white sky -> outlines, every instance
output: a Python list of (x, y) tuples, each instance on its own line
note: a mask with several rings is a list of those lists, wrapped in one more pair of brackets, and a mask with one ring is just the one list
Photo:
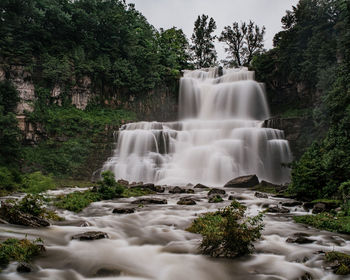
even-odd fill
[[(266, 27), (265, 42), (265, 48), (268, 49), (272, 47), (272, 41), (275, 34), (281, 30), (281, 18), (285, 15), (285, 11), (290, 9), (298, 3), (298, 0), (127, 0), (127, 3), (135, 3), (136, 9), (140, 11), (154, 27), (167, 29), (174, 26), (183, 30), (189, 40), (193, 31), (194, 22), (198, 15), (205, 14), (209, 15), (209, 17), (213, 17), (217, 24), (217, 29), (215, 33), (219, 35), (225, 26), (230, 25), (234, 22), (247, 21), (251, 20), (260, 26), (264, 25)], [(216, 49), (220, 60), (226, 56), (223, 47), (223, 43), (216, 42)]]

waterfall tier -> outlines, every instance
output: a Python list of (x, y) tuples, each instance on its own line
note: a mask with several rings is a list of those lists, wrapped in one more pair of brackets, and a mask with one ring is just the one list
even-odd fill
[(126, 124), (116, 133), (117, 146), (114, 152), (114, 156), (105, 163), (104, 168), (112, 170), (117, 178), (132, 181), (138, 181), (172, 185), (181, 185), (201, 183), (210, 185), (219, 186), (236, 177), (249, 174), (256, 174), (260, 179), (280, 184), (288, 182), (290, 177), (290, 170), (281, 164), (291, 162), (292, 158), (288, 142), (284, 138), (284, 131), (262, 127), (263, 121), (269, 118), (269, 111), (263, 85), (254, 81), (254, 72), (243, 69), (226, 69), (219, 78), (217, 69), (209, 69), (190, 71), (185, 71), (184, 76), (180, 81), (179, 112), (180, 121), (164, 123), (156, 122), (142, 122)]

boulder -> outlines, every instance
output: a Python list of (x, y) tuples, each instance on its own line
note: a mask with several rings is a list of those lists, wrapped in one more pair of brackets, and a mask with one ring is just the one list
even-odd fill
[(29, 273), (35, 270), (35, 267), (29, 263), (25, 262), (20, 262), (17, 266), (16, 270), (18, 271), (16, 272), (23, 273)]
[(221, 196), (219, 195), (214, 195), (210, 197), (209, 198), (208, 202), (211, 203), (218, 203), (223, 202), (223, 200)]
[(0, 213), (0, 218), (12, 224), (27, 226), (32, 227), (45, 227), (50, 226), (50, 223), (46, 220), (42, 218), (26, 213), (22, 212), (12, 205), (5, 202), (1, 202)]
[(208, 189), (210, 188), (202, 184), (198, 184), (193, 187), (196, 189)]
[(293, 207), (302, 205), (302, 202), (298, 201), (286, 201), (288, 202), (284, 202), (283, 201), (282, 206), (287, 207)]
[(128, 186), (129, 184), (129, 182), (125, 180), (121, 179), (117, 181), (117, 183), (123, 186)]
[(316, 203), (313, 207), (312, 213), (314, 214), (318, 214), (326, 211), (327, 210), (326, 205), (327, 204), (321, 203)]
[(178, 193), (185, 193), (186, 191), (187, 190), (180, 187), (176, 186), (174, 187), (170, 189), (169, 188), (169, 193), (175, 194)]
[(260, 198), (268, 198), (268, 195), (260, 192), (255, 192), (255, 197)]
[(226, 191), (222, 189), (216, 188), (212, 188), (214, 189), (210, 189), (209, 193), (208, 191), (208, 196), (219, 194), (220, 195), (225, 195), (226, 193)]
[(314, 204), (315, 203), (309, 202), (304, 202), (303, 205), (302, 205), (305, 210), (309, 210), (313, 208)]
[(259, 181), (257, 176), (255, 175), (248, 175), (246, 176), (242, 176), (229, 181), (224, 186), (224, 187), (233, 188), (246, 188), (253, 187), (259, 184)]
[(141, 198), (136, 200), (130, 203), (134, 204), (167, 204), (167, 200), (166, 199), (154, 198)]
[(196, 205), (196, 203), (194, 199), (187, 197), (182, 197), (184, 198), (180, 198), (180, 200), (176, 203), (179, 205)]
[(186, 188), (185, 193), (190, 194), (194, 194), (194, 190), (192, 189), (187, 189)]
[(300, 232), (301, 233), (296, 233), (291, 237), (287, 238), (286, 242), (289, 243), (305, 244), (309, 244), (315, 242), (315, 240), (310, 239), (308, 234)]
[(228, 198), (228, 200), (244, 200), (245, 198), (240, 196), (230, 195)]
[(135, 208), (116, 208), (114, 209), (113, 209), (112, 213), (121, 214), (131, 214), (135, 212)]
[(109, 238), (108, 234), (103, 232), (97, 231), (89, 231), (91, 232), (87, 232), (79, 234), (72, 236), (73, 241), (74, 240), (87, 241), (96, 240), (100, 239)]
[(270, 213), (279, 213), (283, 214), (291, 212), (290, 211), (290, 210), (284, 207), (283, 207), (274, 206), (270, 207), (266, 210)]
[(165, 190), (165, 188), (160, 186), (155, 186), (154, 184), (150, 183), (148, 184), (136, 183), (131, 185), (128, 187), (133, 188), (148, 189), (155, 192), (163, 193)]

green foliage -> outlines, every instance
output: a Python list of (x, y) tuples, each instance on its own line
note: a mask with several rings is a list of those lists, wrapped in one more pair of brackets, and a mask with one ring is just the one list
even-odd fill
[(58, 197), (54, 204), (56, 207), (64, 209), (75, 212), (79, 212), (92, 203), (92, 202), (99, 201), (99, 194), (95, 192), (87, 191), (83, 191), (85, 192), (74, 192), (61, 197)]
[(16, 190), (19, 185), (20, 184), (22, 179), (18, 172), (15, 170), (8, 169), (7, 167), (0, 167), (0, 194), (3, 195), (4, 195), (9, 192)]
[(29, 262), (34, 257), (40, 254), (42, 247), (37, 245), (42, 244), (42, 240), (38, 239), (32, 242), (26, 239), (19, 240), (14, 238), (9, 238), (0, 244), (0, 267), (6, 267), (11, 261), (24, 262)]
[(39, 171), (33, 173), (24, 175), (23, 182), (22, 190), (28, 193), (33, 193), (35, 194), (47, 191), (47, 190), (56, 188), (56, 186), (54, 180), (51, 176), (46, 176), (44, 175)]
[(338, 275), (345, 275), (350, 274), (350, 255), (335, 251), (331, 251), (333, 252), (327, 252), (325, 255), (325, 260), (329, 262), (337, 263), (339, 264), (335, 269), (335, 273)]
[[(158, 32), (147, 21), (143, 15), (135, 9), (133, 4), (128, 5), (122, 0), (106, 0), (51, 1), (29, 0), (27, 1), (18, 1), (14, 4), (10, 1), (2, 1), (0, 6), (1, 16), (0, 36), (2, 39), (0, 43), (0, 51), (4, 65), (25, 65), (34, 71), (41, 84), (51, 85), (58, 84), (69, 86), (74, 86), (79, 79), (85, 76), (89, 76), (93, 82), (94, 92), (104, 96), (118, 89), (127, 93), (139, 94), (152, 89), (157, 85), (164, 83), (164, 77), (168, 78), (168, 73), (177, 70), (177, 66), (164, 61), (160, 51), (167, 48), (166, 41), (159, 42)], [(168, 52), (170, 57), (175, 56), (179, 49), (172, 49), (172, 42), (169, 42)], [(186, 62), (186, 57), (176, 57), (181, 64)]]
[(192, 42), (191, 50), (193, 51), (194, 55), (195, 64), (197, 68), (205, 68), (215, 66), (217, 58), (217, 52), (216, 54), (214, 43), (215, 35), (211, 35), (217, 28), (215, 20), (212, 18), (209, 19), (208, 15), (203, 14), (197, 18), (194, 24), (194, 28), (193, 33), (191, 38)]
[(225, 26), (219, 38), (219, 41), (226, 43), (227, 47), (226, 46), (225, 50), (228, 54), (228, 58), (224, 61), (224, 65), (237, 67), (244, 66), (249, 66), (251, 61), (252, 61), (253, 57), (263, 52), (265, 28), (264, 25), (260, 30), (260, 27), (253, 22), (251, 20), (248, 24), (244, 22), (239, 26), (238, 22), (234, 22), (232, 26)]
[(203, 253), (214, 257), (218, 257), (220, 256), (232, 258), (248, 254), (254, 250), (253, 242), (259, 239), (263, 228), (262, 219), (262, 213), (254, 217), (245, 217), (245, 213), (246, 207), (234, 200), (231, 205), (213, 213), (208, 213), (194, 220), (191, 226), (187, 230), (194, 233), (200, 233), (203, 237), (201, 245), (201, 249)]
[(126, 198), (133, 197), (143, 196), (146, 195), (155, 194), (155, 192), (149, 189), (141, 188), (125, 188), (122, 194), (122, 197)]
[(89, 205), (93, 202), (104, 200), (108, 200), (120, 197), (124, 191), (124, 187), (115, 181), (114, 174), (110, 171), (106, 171), (102, 173), (103, 180), (98, 182), (98, 187), (94, 187), (94, 189), (81, 192), (74, 192), (61, 197), (57, 197), (55, 205), (60, 208), (75, 212), (79, 212)]
[(0, 82), (0, 107), (3, 107), (3, 114), (7, 114), (11, 112), (13, 113), (19, 101), (19, 98), (17, 90), (16, 90), (11, 82), (7, 80)]
[(60, 107), (55, 105), (47, 106), (42, 105), (43, 110), (38, 109), (28, 116), (33, 123), (40, 123), (48, 137), (48, 139), (40, 142), (38, 145), (25, 147), (23, 150), (24, 159), (26, 166), (26, 170), (31, 171), (41, 170), (42, 172), (51, 173), (56, 176), (75, 176), (87, 160), (90, 154), (97, 148), (101, 138), (105, 137), (106, 131), (106, 127), (116, 127), (125, 122), (136, 119), (135, 114), (124, 110), (115, 110), (96, 107), (83, 111), (72, 107)]
[(294, 216), (293, 218), (296, 222), (306, 224), (314, 227), (319, 229), (348, 234), (350, 233), (350, 217), (348, 216), (335, 216), (331, 214), (327, 213), (322, 213), (320, 214), (314, 215)]
[(30, 214), (34, 216), (44, 216), (45, 212), (45, 210), (43, 207), (43, 197), (38, 195), (34, 195), (28, 194), (15, 205), (15, 208), (25, 213)]
[(115, 179), (113, 172), (109, 171), (106, 171), (101, 174), (103, 179), (103, 180), (98, 182), (99, 185), (98, 190), (99, 195), (102, 200), (112, 199), (117, 197), (121, 195), (123, 193), (124, 187), (116, 182)]

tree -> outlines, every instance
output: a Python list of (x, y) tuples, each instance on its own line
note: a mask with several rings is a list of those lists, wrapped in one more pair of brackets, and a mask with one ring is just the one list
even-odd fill
[(216, 23), (213, 18), (209, 19), (208, 15), (204, 15), (198, 17), (194, 24), (194, 30), (191, 39), (193, 44), (191, 47), (191, 49), (194, 53), (195, 64), (197, 68), (203, 68), (210, 67), (215, 65), (217, 59), (217, 55), (213, 41), (215, 40), (216, 36), (211, 34), (217, 29)]
[(245, 66), (249, 65), (255, 55), (259, 54), (263, 52), (263, 40), (265, 32), (265, 28), (264, 26), (261, 28), (253, 22), (251, 21), (247, 24), (242, 22), (240, 26), (237, 22), (234, 22), (232, 26), (225, 26), (218, 41), (228, 44), (225, 50), (229, 55), (224, 63), (225, 65), (236, 66), (236, 67)]

